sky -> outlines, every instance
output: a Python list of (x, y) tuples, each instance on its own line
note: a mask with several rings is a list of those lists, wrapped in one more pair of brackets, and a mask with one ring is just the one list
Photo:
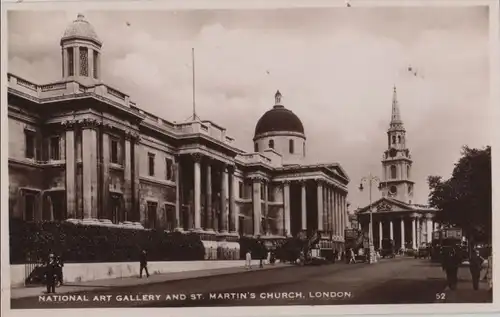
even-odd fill
[[(492, 134), (489, 128), (489, 81), (488, 8), (479, 6), (455, 8), (329, 8), (254, 10), (118, 11), (81, 11), (94, 27), (102, 42), (102, 76), (105, 83), (130, 95), (138, 106), (169, 121), (185, 122), (192, 113), (192, 87), (191, 48), (195, 48), (196, 64), (196, 94), (197, 114), (226, 128), (240, 149), (251, 151), (255, 125), (262, 114), (273, 106), (276, 89), (283, 94), (282, 103), (302, 120), (307, 138), (307, 163), (340, 163), (350, 178), (348, 199), (352, 209), (368, 204), (368, 193), (357, 190), (361, 179), (370, 173), (381, 177), (381, 157), (387, 146), (387, 131), (390, 121), (393, 86), (397, 87), (401, 115), (407, 132), (407, 145), (412, 155), (415, 203), (426, 204), (429, 192), (426, 180), (429, 175), (450, 176), (462, 146), (481, 147), (490, 144)], [(67, 25), (76, 18), (77, 11), (18, 11), (8, 13), (8, 71), (37, 83), (46, 83), (61, 79), (61, 56), (59, 41)], [(380, 197), (379, 192), (373, 192), (374, 198)]]

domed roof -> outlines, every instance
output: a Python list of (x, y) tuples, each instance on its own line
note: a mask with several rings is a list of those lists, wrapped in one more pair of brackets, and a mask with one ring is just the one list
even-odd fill
[(65, 40), (73, 39), (77, 38), (78, 39), (90, 40), (100, 45), (102, 44), (93, 27), (85, 18), (83, 14), (78, 14), (77, 19), (70, 23), (66, 29), (62, 38), (61, 37), (61, 42)]
[(300, 119), (291, 111), (285, 108), (281, 103), (281, 94), (278, 90), (275, 96), (275, 105), (272, 109), (268, 111), (261, 117), (257, 123), (255, 130), (255, 137), (259, 136), (258, 135), (270, 132), (294, 132), (304, 134), (304, 128), (302, 123)]

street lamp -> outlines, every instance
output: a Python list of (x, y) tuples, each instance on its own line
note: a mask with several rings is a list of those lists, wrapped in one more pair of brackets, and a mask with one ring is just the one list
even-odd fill
[(362, 191), (364, 190), (363, 183), (368, 184), (369, 188), (369, 214), (370, 218), (369, 225), (369, 263), (371, 264), (376, 262), (376, 258), (374, 249), (373, 238), (373, 224), (372, 201), (372, 187), (378, 183), (380, 184), (380, 180), (377, 176), (373, 176), (371, 173), (367, 176), (362, 178), (360, 183), (359, 190)]

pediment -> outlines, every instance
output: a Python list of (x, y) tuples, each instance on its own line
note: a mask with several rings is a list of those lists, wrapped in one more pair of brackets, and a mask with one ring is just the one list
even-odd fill
[[(404, 203), (392, 199), (382, 198), (377, 201), (373, 203), (372, 203), (371, 207), (373, 213), (382, 212), (397, 212), (410, 211), (414, 209), (412, 207)], [(370, 206), (366, 206), (359, 211), (359, 213), (364, 213), (369, 212), (370, 208)]]

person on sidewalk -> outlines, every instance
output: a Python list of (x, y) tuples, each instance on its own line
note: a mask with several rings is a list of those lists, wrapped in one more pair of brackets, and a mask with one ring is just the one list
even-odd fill
[(57, 256), (56, 258), (57, 270), (57, 285), (55, 286), (62, 286), (63, 284), (63, 270), (64, 264), (62, 259), (61, 256)]
[(147, 254), (146, 250), (142, 250), (140, 257), (140, 278), (142, 278), (142, 273), (144, 269), (146, 273), (146, 277), (149, 278), (149, 274), (147, 266)]
[(484, 263), (485, 259), (480, 256), (479, 250), (475, 249), (474, 249), (471, 255), (470, 262), (469, 260), (470, 264), (469, 266), (472, 278), (473, 287), (474, 291), (479, 289), (479, 285), (480, 273), (482, 269), (482, 264)]
[(252, 269), (251, 268), (251, 264), (252, 258), (251, 251), (249, 250), (247, 250), (245, 257), (245, 268), (248, 270)]
[(448, 285), (451, 290), (455, 290), (457, 285), (458, 277), (457, 278), (459, 265), (461, 264), (461, 259), (455, 247), (451, 247), (443, 253), (442, 269), (446, 272), (447, 281)]
[(49, 255), (49, 259), (46, 265), (45, 270), (45, 277), (47, 289), (47, 293), (55, 293), (55, 286), (57, 278), (58, 265), (55, 259), (54, 253)]
[(356, 264), (356, 261), (354, 252), (352, 248), (351, 248), (349, 252), (349, 264)]
[(332, 263), (335, 263), (336, 259), (337, 261), (338, 255), (339, 254), (337, 249), (335, 249), (333, 253), (333, 256)]

